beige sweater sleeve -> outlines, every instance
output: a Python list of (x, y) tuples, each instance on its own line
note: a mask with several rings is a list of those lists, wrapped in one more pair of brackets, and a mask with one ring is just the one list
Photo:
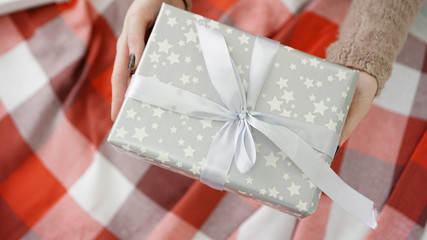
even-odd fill
[(343, 65), (367, 72), (376, 78), (378, 82), (377, 96), (383, 88), (386, 81), (391, 76), (392, 65), (401, 49), (413, 20), (424, 0), (353, 0), (348, 11), (346, 18), (340, 27), (338, 40), (329, 46), (326, 53), (326, 58), (330, 61)]

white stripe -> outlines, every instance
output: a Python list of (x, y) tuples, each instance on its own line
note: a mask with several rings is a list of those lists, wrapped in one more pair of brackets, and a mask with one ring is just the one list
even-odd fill
[(359, 221), (349, 214), (344, 210), (337, 204), (333, 202), (331, 208), (327, 226), (325, 235), (323, 240), (334, 240), (338, 239), (355, 240), (365, 239), (366, 236), (371, 228)]
[(270, 239), (291, 240), (292, 236), (295, 226), (296, 222), (296, 218), (292, 216), (278, 211), (271, 208), (267, 206), (262, 206), (244, 222), (242, 224), (239, 228), (237, 233), (236, 240), (248, 240), (255, 239), (253, 240), (264, 239)]
[(281, 1), (292, 13), (296, 13), (307, 3), (312, 0), (281, 0)]

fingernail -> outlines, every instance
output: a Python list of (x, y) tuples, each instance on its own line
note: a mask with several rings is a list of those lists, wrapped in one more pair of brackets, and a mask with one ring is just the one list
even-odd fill
[(134, 67), (135, 61), (135, 56), (134, 54), (130, 54), (128, 66), (128, 70), (130, 70)]

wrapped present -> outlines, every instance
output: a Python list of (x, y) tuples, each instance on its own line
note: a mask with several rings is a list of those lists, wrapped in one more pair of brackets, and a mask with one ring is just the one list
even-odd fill
[(352, 214), (372, 227), (376, 225), (372, 202), (348, 186), (332, 171), (330, 167), (358, 79), (358, 72), (282, 45), (272, 40), (250, 34), (189, 12), (164, 4), (160, 11), (138, 67), (127, 90), (126, 97), (109, 136), (108, 141), (117, 147), (132, 154), (141, 156), (152, 163), (197, 179), (214, 188), (235, 192), (301, 218), (310, 215), (315, 211), (322, 191)]
[(53, 3), (59, 3), (68, 1), (66, 0), (0, 0), (0, 15), (6, 14), (22, 10), (31, 8), (48, 4)]

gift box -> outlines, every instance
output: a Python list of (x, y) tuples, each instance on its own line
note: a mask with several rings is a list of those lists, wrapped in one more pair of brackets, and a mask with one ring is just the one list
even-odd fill
[[(310, 215), (315, 211), (322, 191), (330, 196), (348, 211), (355, 215), (362, 209), (372, 208), (372, 203), (342, 182), (329, 167), (333, 158), (358, 79), (358, 72), (299, 51), (271, 40), (245, 32), (189, 12), (163, 4), (147, 43), (141, 60), (131, 81), (123, 104), (108, 138), (109, 142), (118, 148), (162, 167), (202, 181), (212, 187), (231, 191), (301, 218)], [(372, 216), (365, 211), (364, 216), (355, 216), (367, 223)], [(355, 202), (363, 202), (364, 206), (356, 206)]]
[(68, 0), (0, 0), (0, 15), (6, 14), (22, 10), (40, 6), (52, 3), (58, 3), (65, 2)]

